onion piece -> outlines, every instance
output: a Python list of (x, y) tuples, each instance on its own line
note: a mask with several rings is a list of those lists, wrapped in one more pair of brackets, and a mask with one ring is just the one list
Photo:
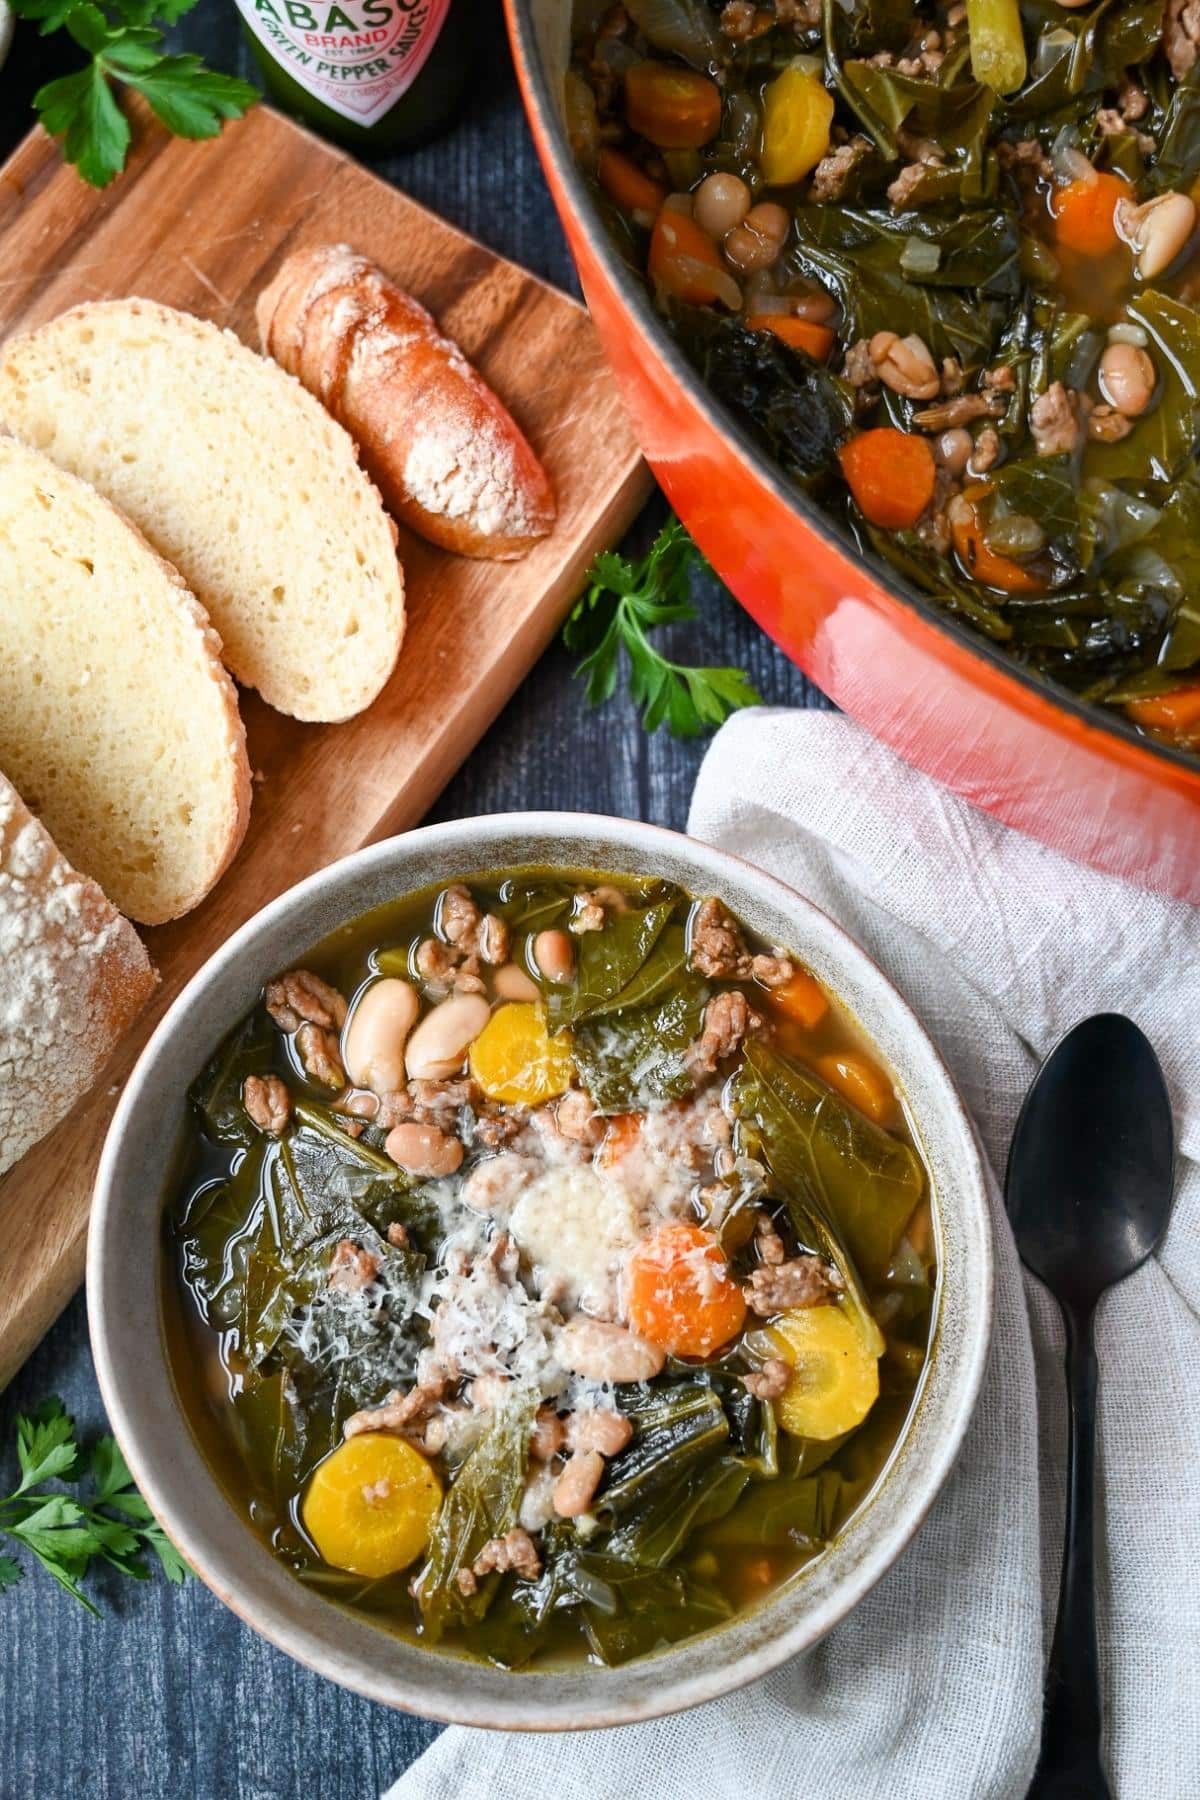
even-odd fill
[(680, 56), (694, 68), (705, 72), (719, 55), (720, 47), (712, 28), (711, 15), (702, 0), (625, 0), (625, 10), (649, 42), (658, 50)]

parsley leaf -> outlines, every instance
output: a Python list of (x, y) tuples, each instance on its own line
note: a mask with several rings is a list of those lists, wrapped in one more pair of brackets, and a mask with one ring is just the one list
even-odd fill
[(708, 564), (679, 521), (673, 518), (663, 527), (646, 557), (636, 564), (615, 553), (602, 553), (592, 566), (589, 587), (569, 616), (563, 634), (566, 647), (583, 655), (577, 673), (586, 678), (587, 702), (598, 706), (612, 697), (618, 681), (622, 649), (629, 659), (629, 695), (641, 709), (644, 728), (652, 733), (665, 723), (673, 736), (690, 737), (721, 724), (734, 710), (760, 702), (760, 696), (744, 672), (731, 668), (697, 667), (675, 663), (664, 656), (647, 635), (659, 626), (695, 619), (697, 613), (689, 595), (692, 570), (707, 571)]
[(57, 1397), (52, 1397), (31, 1417), (17, 1417), (17, 1449), (22, 1478), (17, 1494), (48, 1479), (69, 1477), (74, 1470), (77, 1454), (73, 1433), (73, 1423)]
[[(97, 1607), (80, 1586), (93, 1558), (98, 1557), (128, 1577), (145, 1581), (152, 1575), (143, 1553), (150, 1550), (171, 1582), (182, 1583), (189, 1570), (156, 1522), (134, 1483), (121, 1452), (112, 1436), (101, 1436), (92, 1449), (84, 1475), (73, 1422), (58, 1398), (49, 1399), (32, 1416), (17, 1416), (16, 1443), (20, 1482), (7, 1498), (0, 1499), (0, 1535), (31, 1554), (64, 1590), (96, 1615)], [(22, 1577), (22, 1567), (13, 1555), (0, 1554), (0, 1595)], [(94, 1492), (75, 1496), (44, 1484), (56, 1480), (80, 1485), (89, 1479)]]
[(48, 134), (64, 137), (64, 156), (87, 182), (96, 187), (104, 187), (123, 169), (131, 136), (129, 125), (118, 107), (102, 68), (95, 60), (84, 69), (44, 85), (34, 96), (35, 108)]
[(83, 69), (47, 83), (34, 96), (34, 108), (49, 134), (64, 139), (64, 156), (92, 186), (105, 187), (124, 167), (131, 139), (130, 127), (113, 93), (114, 80), (139, 90), (163, 124), (175, 134), (194, 140), (216, 136), (225, 120), (241, 116), (258, 98), (256, 89), (238, 78), (210, 70), (193, 54), (166, 54), (162, 29), (177, 22), (196, 0), (32, 0), (11, 0), (17, 16), (38, 23), (42, 36), (64, 29), (90, 59)]
[(207, 69), (196, 54), (164, 55), (140, 70), (122, 62), (122, 76), (145, 97), (163, 124), (174, 134), (189, 139), (205, 139), (219, 134), (223, 121), (240, 116), (246, 109), (246, 84), (235, 78)]

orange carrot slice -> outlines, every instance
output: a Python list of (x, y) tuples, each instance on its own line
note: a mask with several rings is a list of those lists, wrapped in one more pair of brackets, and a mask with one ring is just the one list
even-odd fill
[(600, 152), (597, 165), (597, 175), (600, 185), (621, 209), (628, 213), (645, 213), (656, 217), (666, 197), (666, 190), (642, 170), (632, 159), (613, 149), (607, 147)]
[(745, 1321), (746, 1303), (714, 1234), (695, 1225), (681, 1221), (665, 1223), (635, 1248), (626, 1266), (626, 1297), (629, 1322), (639, 1334), (675, 1355), (705, 1357), (738, 1335)]
[(1126, 711), (1135, 722), (1149, 729), (1169, 733), (1184, 734), (1200, 728), (1200, 682), (1182, 686), (1162, 694), (1132, 701), (1126, 704)]
[(812, 321), (787, 314), (759, 314), (749, 316), (745, 321), (750, 330), (769, 330), (791, 347), (805, 350), (815, 361), (825, 362), (835, 342), (835, 334), (830, 328)]
[(720, 126), (722, 106), (720, 91), (714, 82), (695, 71), (650, 60), (632, 66), (625, 75), (625, 116), (631, 129), (662, 149), (693, 149), (702, 147), (715, 136)]
[(1086, 257), (1099, 258), (1116, 248), (1119, 242), (1114, 216), (1117, 201), (1130, 195), (1129, 185), (1111, 173), (1097, 172), (1092, 176), (1074, 180), (1051, 193), (1050, 205), (1055, 224), (1055, 235), (1059, 245)]
[(861, 432), (849, 440), (838, 453), (842, 470), (856, 503), (867, 521), (882, 528), (895, 530), (912, 528), (933, 499), (936, 469), (932, 448), (926, 439), (888, 426)]

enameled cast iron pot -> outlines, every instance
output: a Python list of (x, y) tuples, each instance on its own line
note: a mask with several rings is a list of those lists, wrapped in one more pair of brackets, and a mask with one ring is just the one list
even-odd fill
[[(791, 889), (733, 857), (653, 826), (581, 815), (515, 814), (432, 826), (363, 850), (291, 889), (242, 928), (199, 972), (160, 1023), (126, 1085), (101, 1156), (89, 1235), (88, 1296), (93, 1352), (104, 1404), (135, 1478), (157, 1516), (194, 1569), (245, 1621), (290, 1655), (371, 1699), (455, 1722), (518, 1729), (570, 1729), (631, 1722), (705, 1701), (757, 1677), (818, 1640), (868, 1591), (901, 1552), (935, 1499), (962, 1442), (978, 1391), (989, 1337), (992, 1289), (988, 1204), (976, 1141), (952, 1082), (920, 1024), (877, 967), (829, 918)], [(720, 894), (767, 942), (788, 944), (841, 999), (895, 1072), (930, 1172), (939, 1266), (932, 1349), (909, 1421), (877, 1487), (836, 1543), (762, 1604), (712, 1632), (616, 1670), (580, 1665), (517, 1674), (417, 1647), (332, 1604), (279, 1563), (220, 1489), (187, 1425), (171, 1377), (161, 1319), (164, 1242), (161, 1215), (192, 1080), (271, 975), (299, 963), (317, 939), (369, 909), (430, 883), (522, 863), (583, 866), (630, 873), (650, 870), (695, 892)]]
[(998, 817), (1083, 861), (1157, 889), (1200, 902), (1200, 760), (1143, 739), (1119, 716), (1052, 691), (909, 589), (895, 574), (867, 566), (828, 518), (788, 483), (715, 401), (661, 327), (644, 288), (612, 246), (570, 154), (559, 108), (569, 49), (572, 0), (505, 0), (517, 71), (537, 146), (591, 311), (646, 456), (671, 503), (732, 591), (766, 631), (832, 698), (902, 756)]

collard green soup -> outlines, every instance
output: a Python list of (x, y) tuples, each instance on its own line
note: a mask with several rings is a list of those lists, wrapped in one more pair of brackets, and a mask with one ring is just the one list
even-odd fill
[(1200, 266), (1196, 203), (1200, 164), (1200, 11), (1181, 0), (920, 0), (577, 0), (575, 53), (565, 92), (572, 143), (622, 253), (645, 278), (669, 329), (717, 396), (798, 484), (844, 524), (859, 546), (1028, 667), (1179, 747), (1200, 747)]
[(787, 950), (756, 943), (717, 898), (594, 872), (520, 869), (423, 892), (363, 916), (266, 987), (195, 1084), (184, 1166), (169, 1205), (169, 1328), (177, 1381), (197, 1433), (235, 1503), (302, 1581), (408, 1635), (513, 1667), (573, 1653), (616, 1664), (719, 1623), (773, 1590), (834, 1537), (879, 1476), (911, 1407), (929, 1345), (936, 1271), (928, 1183), (891, 1078), (832, 997)]

